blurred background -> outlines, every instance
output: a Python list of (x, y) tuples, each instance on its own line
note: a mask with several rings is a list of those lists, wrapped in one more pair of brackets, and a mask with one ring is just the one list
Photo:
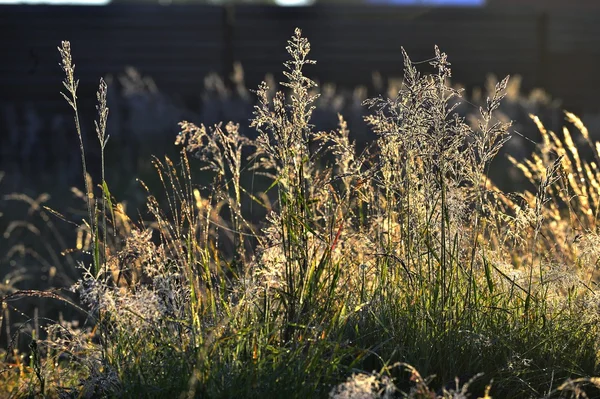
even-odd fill
[[(560, 132), (564, 108), (581, 116), (594, 139), (600, 139), (600, 23), (600, 0), (236, 0), (0, 0), (0, 235), (0, 276), (17, 275), (15, 267), (41, 271), (41, 279), (53, 280), (52, 266), (62, 260), (46, 261), (73, 243), (74, 226), (39, 212), (43, 204), (60, 211), (68, 220), (80, 223), (85, 214), (83, 203), (71, 186), (83, 187), (78, 141), (70, 108), (61, 95), (63, 75), (57, 48), (62, 40), (71, 40), (76, 77), (80, 79), (79, 106), (91, 174), (96, 184), (99, 176), (99, 147), (93, 125), (99, 77), (108, 81), (108, 117), (107, 178), (111, 191), (135, 215), (146, 196), (135, 177), (151, 183), (156, 182), (150, 155), (178, 157), (174, 143), (180, 119), (198, 123), (239, 122), (248, 136), (255, 134), (246, 128), (256, 99), (251, 91), (264, 79), (274, 85), (282, 79), (283, 62), (288, 58), (284, 47), (297, 26), (312, 43), (312, 58), (319, 62), (305, 72), (320, 83), (321, 96), (313, 120), (319, 130), (335, 129), (338, 112), (343, 114), (359, 147), (373, 139), (362, 120), (367, 111), (360, 105), (367, 97), (394, 95), (402, 81), (402, 46), (425, 73), (436, 44), (448, 54), (453, 70), (453, 85), (466, 88), (459, 112), (471, 119), (495, 82), (510, 73), (512, 80), (498, 119), (514, 120), (513, 137), (504, 150), (521, 159), (533, 150), (538, 136), (528, 114), (537, 114), (547, 127)], [(519, 175), (509, 168), (502, 153), (491, 175), (499, 185), (509, 190), (519, 186)], [(31, 242), (50, 235), (54, 241), (33, 254)], [(59, 286), (72, 282), (65, 271)], [(67, 236), (58, 240), (55, 230)]]
[[(466, 88), (463, 112), (475, 111), (495, 77), (513, 76), (512, 91), (505, 108), (506, 117), (516, 121), (515, 130), (530, 136), (527, 113), (536, 113), (555, 130), (562, 121), (562, 107), (576, 113), (591, 125), (598, 125), (600, 74), (596, 72), (600, 56), (600, 2), (593, 0), (564, 1), (556, 0), (74, 0), (0, 0), (0, 170), (5, 171), (4, 189), (43, 191), (80, 182), (77, 145), (70, 109), (60, 95), (62, 75), (56, 48), (62, 40), (70, 40), (80, 82), (79, 97), (85, 135), (94, 138), (95, 96), (100, 76), (109, 81), (109, 152), (115, 156), (108, 168), (119, 171), (113, 184), (123, 194), (150, 154), (160, 155), (171, 150), (179, 119), (210, 124), (231, 120), (246, 124), (251, 115), (254, 98), (250, 91), (271, 72), (274, 83), (281, 80), (282, 62), (286, 60), (285, 44), (297, 25), (312, 42), (312, 58), (319, 62), (306, 72), (322, 86), (321, 110), (314, 117), (318, 128), (327, 129), (337, 121), (336, 112), (344, 113), (357, 140), (367, 140), (360, 104), (364, 98), (395, 91), (402, 75), (401, 45), (415, 62), (431, 58), (435, 43), (448, 54), (453, 70), (453, 83)], [(94, 142), (88, 146), (92, 171), (97, 150)]]

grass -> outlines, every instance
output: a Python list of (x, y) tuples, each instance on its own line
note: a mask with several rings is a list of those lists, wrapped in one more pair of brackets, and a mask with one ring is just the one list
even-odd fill
[[(597, 161), (582, 156), (568, 127), (560, 137), (537, 122), (543, 141), (531, 159), (513, 162), (531, 182), (531, 191), (504, 194), (487, 176), (493, 159), (510, 137), (511, 127), (494, 116), (507, 90), (508, 78), (498, 82), (475, 124), (453, 113), (462, 93), (447, 84), (451, 73), (446, 55), (436, 47), (429, 74), (421, 72), (404, 52), (404, 81), (396, 95), (364, 101), (370, 113), (366, 120), (378, 139), (358, 153), (342, 116), (336, 131), (316, 132), (310, 120), (319, 91), (304, 69), (311, 64), (309, 43), (297, 29), (286, 47), (291, 59), (285, 65), (283, 91), (273, 92), (265, 82), (255, 91), (258, 99), (250, 126), (259, 132), (256, 141), (243, 136), (235, 123), (207, 127), (183, 121), (175, 143), (181, 147), (180, 159), (152, 159), (164, 189), (148, 189), (145, 217), (135, 222), (112, 195), (104, 174), (96, 185), (89, 179), (83, 144), (80, 137), (87, 217), (76, 225), (80, 279), (73, 286), (75, 300), (49, 291), (13, 289), (2, 297), (4, 324), (9, 340), (2, 374), (5, 397), (241, 397), (420, 398), (443, 397), (581, 397), (597, 395), (598, 352), (597, 219), (600, 202), (600, 150), (576, 115), (565, 115)], [(58, 301), (84, 314), (82, 321), (32, 317), (19, 327), (9, 321), (19, 299)], [(60, 48), (67, 95), (78, 125), (77, 84), (68, 41)], [(99, 82), (97, 133), (103, 172), (107, 132), (106, 84)], [(210, 175), (214, 182), (206, 188), (195, 183), (195, 171)], [(30, 350), (21, 353), (16, 343), (24, 335)], [(34, 211), (54, 214), (59, 213), (39, 206)]]

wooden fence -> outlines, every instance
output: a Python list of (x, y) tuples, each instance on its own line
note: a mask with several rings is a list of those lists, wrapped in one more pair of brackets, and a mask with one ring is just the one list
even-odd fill
[(491, 7), (477, 8), (396, 8), (367, 6), (320, 6), (301, 9), (247, 6), (225, 7), (195, 6), (150, 6), (115, 5), (103, 7), (0, 6), (0, 101), (16, 102), (33, 101), (51, 107), (61, 101), (57, 93), (62, 76), (56, 46), (65, 38), (71, 41), (82, 89), (81, 98), (92, 98), (99, 76), (120, 72), (129, 64), (154, 78), (161, 90), (186, 96), (200, 95), (205, 75), (210, 72), (228, 74), (233, 61), (242, 61), (249, 85), (254, 86), (268, 72), (280, 73), (282, 62), (286, 59), (285, 44), (296, 26), (301, 27), (314, 46), (312, 55), (319, 63), (308, 71), (316, 79), (350, 86), (370, 81), (372, 72), (376, 70), (387, 76), (401, 74), (402, 62), (400, 47), (404, 46), (415, 61), (432, 57), (434, 43), (450, 55), (455, 80), (469, 86), (482, 84), (487, 73), (523, 75), (525, 87), (541, 86), (574, 110), (597, 110), (600, 106), (596, 93), (600, 86), (600, 74), (596, 71), (600, 56), (600, 12), (596, 7), (570, 11), (564, 8), (545, 10)]

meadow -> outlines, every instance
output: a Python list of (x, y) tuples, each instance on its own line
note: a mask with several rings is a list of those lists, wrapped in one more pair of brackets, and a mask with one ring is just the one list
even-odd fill
[[(336, 129), (324, 132), (314, 128), (311, 119), (321, 92), (310, 76), (310, 44), (298, 28), (289, 41), (281, 91), (263, 82), (254, 93), (257, 99), (249, 126), (259, 133), (255, 139), (242, 134), (240, 125), (226, 121), (209, 127), (182, 120), (173, 140), (180, 150), (177, 158), (157, 156), (146, 161), (155, 168), (161, 188), (140, 183), (146, 192), (146, 203), (136, 219), (111, 192), (111, 182), (106, 180), (105, 150), (109, 151), (107, 84), (101, 79), (97, 95), (96, 143), (100, 173), (93, 180), (80, 126), (76, 74), (68, 41), (58, 47), (64, 72), (63, 95), (73, 112), (81, 160), (82, 187), (72, 189), (85, 210), (79, 220), (67, 220), (60, 209), (51, 209), (25, 197), (30, 212), (41, 214), (50, 230), (55, 223), (71, 223), (76, 240), (65, 243), (47, 262), (54, 274), (71, 276), (69, 290), (24, 289), (15, 275), (2, 278), (0, 327), (4, 329), (8, 345), (0, 350), (0, 397), (80, 398), (117, 397), (247, 398), (261, 397), (397, 398), (579, 398), (600, 396), (598, 263), (600, 259), (600, 237), (596, 228), (600, 206), (600, 147), (577, 116), (565, 111), (566, 126), (559, 133), (546, 129), (538, 117), (530, 114), (541, 139), (527, 159), (508, 158), (528, 183), (520, 192), (505, 192), (490, 178), (492, 161), (518, 132), (497, 113), (507, 92), (509, 77), (497, 82), (473, 119), (458, 115), (463, 93), (449, 83), (451, 71), (447, 55), (435, 46), (429, 63), (413, 62), (404, 51), (404, 77), (396, 92), (363, 101), (365, 120), (376, 139), (358, 149), (341, 114)], [(19, 304), (34, 300), (63, 310), (54, 317), (24, 314)], [(26, 322), (11, 322), (18, 313)]]

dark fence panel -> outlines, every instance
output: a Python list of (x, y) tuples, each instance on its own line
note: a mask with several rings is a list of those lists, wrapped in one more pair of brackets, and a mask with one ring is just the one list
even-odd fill
[(286, 55), (284, 47), (295, 26), (301, 27), (314, 46), (313, 57), (319, 62), (308, 71), (315, 78), (351, 86), (369, 82), (371, 73), (376, 70), (387, 76), (400, 76), (402, 71), (401, 45), (405, 47), (415, 62), (433, 56), (433, 45), (438, 44), (449, 56), (454, 68), (455, 80), (469, 86), (482, 84), (487, 73), (524, 75), (524, 87), (543, 86), (573, 109), (599, 109), (595, 91), (600, 87), (600, 75), (595, 71), (600, 57), (600, 10), (590, 7), (577, 11), (489, 7), (464, 9), (400, 8), (350, 6), (321, 6), (303, 9), (243, 6), (226, 8), (203, 6), (152, 6), (115, 5), (104, 7), (0, 6), (0, 53), (0, 102), (34, 101), (52, 107), (61, 101), (57, 94), (62, 76), (56, 46), (64, 39), (71, 40), (82, 89), (80, 98), (93, 100), (98, 78), (106, 74), (121, 72), (125, 66), (130, 65), (153, 77), (162, 91), (197, 96), (202, 89), (203, 77), (210, 72), (225, 74), (231, 70), (231, 62), (236, 59), (243, 63), (249, 85), (253, 86), (268, 72), (280, 74)]
[(560, 11), (551, 11), (548, 15), (548, 59), (546, 65), (546, 90), (562, 98), (566, 106), (581, 107), (584, 111), (597, 112), (600, 108), (600, 75), (599, 71), (600, 55), (600, 11), (577, 12), (562, 10)]
[(62, 40), (71, 41), (77, 76), (81, 82), (81, 99), (93, 99), (99, 77), (122, 72), (125, 66), (134, 66), (153, 78), (159, 87), (171, 92), (201, 92), (204, 76), (210, 72), (222, 73), (221, 67), (224, 49), (223, 34), (223, 10), (218, 7), (159, 7), (127, 6), (92, 7), (0, 7), (0, 31), (2, 35), (0, 42), (0, 51), (3, 55), (0, 64), (0, 100), (23, 101), (48, 101), (51, 105), (62, 99), (57, 94), (63, 74), (58, 65), (60, 59), (56, 49)]
[(433, 9), (362, 7), (350, 7), (318, 7), (303, 9), (289, 9), (238, 7), (235, 12), (234, 53), (244, 66), (251, 81), (266, 71), (279, 71), (286, 54), (282, 49), (295, 26), (300, 26), (313, 44), (313, 58), (318, 60), (317, 66), (310, 69), (320, 80), (352, 85), (368, 79), (373, 71), (378, 70), (385, 76), (402, 76), (402, 65), (401, 45), (405, 48), (415, 62), (433, 57), (435, 43), (448, 54), (453, 65), (456, 81), (469, 85), (483, 83), (486, 73), (493, 72), (499, 74), (519, 73), (533, 79), (539, 65), (539, 56), (537, 29), (537, 14), (481, 9)]

